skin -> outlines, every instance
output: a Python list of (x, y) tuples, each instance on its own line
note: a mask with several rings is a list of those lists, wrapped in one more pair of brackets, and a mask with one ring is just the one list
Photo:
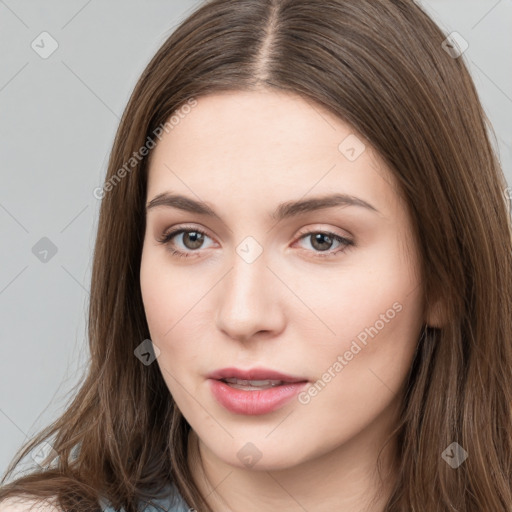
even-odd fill
[[(401, 395), (423, 324), (437, 325), (433, 314), (423, 317), (419, 268), (420, 258), (413, 239), (411, 222), (390, 170), (364, 137), (356, 135), (367, 147), (353, 162), (337, 148), (355, 129), (321, 107), (290, 93), (261, 90), (248, 92), (229, 91), (198, 98), (198, 104), (153, 148), (148, 177), (147, 202), (162, 192), (178, 193), (207, 202), (223, 220), (160, 205), (148, 211), (141, 267), (141, 289), (152, 342), (161, 350), (156, 362), (174, 399), (191, 427), (188, 462), (195, 480), (215, 511), (254, 511), (269, 510), (323, 512), (335, 510), (381, 512), (396, 474), (395, 443), (388, 443), (382, 453), (382, 483), (376, 472), (377, 455), (397, 421)], [(246, 369), (261, 366), (317, 382), (330, 367), (332, 379), (306, 405), (295, 399), (276, 411), (258, 416), (237, 415), (223, 408), (212, 395), (205, 375), (228, 365)], [(267, 215), (280, 203), (335, 192), (350, 194), (371, 203), (379, 213), (355, 206), (335, 206), (276, 222)], [(331, 367), (361, 333), (382, 318), (394, 305), (401, 308), (353, 357), (338, 373)], [(167, 231), (185, 225), (191, 235), (195, 228), (207, 231), (202, 245), (178, 233), (167, 246), (158, 241)], [(320, 256), (326, 252), (334, 253), (344, 246), (333, 240), (314, 245), (314, 233), (327, 231), (354, 241), (355, 245), (326, 259)], [(250, 264), (235, 251), (247, 236), (253, 236), (264, 252)], [(255, 465), (248, 467), (237, 455), (250, 441), (262, 455)], [(172, 256), (169, 245), (190, 255), (187, 259)], [(197, 462), (200, 453), (205, 469)]]

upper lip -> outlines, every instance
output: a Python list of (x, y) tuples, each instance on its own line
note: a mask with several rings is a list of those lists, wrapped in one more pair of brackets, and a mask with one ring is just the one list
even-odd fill
[(242, 380), (277, 380), (289, 383), (300, 382), (307, 382), (306, 378), (293, 376), (262, 367), (244, 370), (237, 368), (231, 367), (229, 368), (224, 368), (216, 370), (207, 375), (208, 378), (218, 380), (230, 378), (234, 378)]

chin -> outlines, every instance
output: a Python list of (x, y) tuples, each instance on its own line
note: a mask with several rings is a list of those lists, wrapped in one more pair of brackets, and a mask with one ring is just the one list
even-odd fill
[(298, 465), (306, 460), (310, 454), (304, 451), (304, 447), (299, 445), (291, 446), (276, 445), (269, 441), (257, 440), (253, 443), (249, 441), (242, 441), (238, 440), (233, 447), (228, 451), (218, 452), (215, 454), (227, 464), (233, 467), (254, 471), (277, 471), (287, 469)]

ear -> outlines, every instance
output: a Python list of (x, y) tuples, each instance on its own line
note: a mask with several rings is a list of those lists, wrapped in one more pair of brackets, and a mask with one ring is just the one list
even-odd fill
[(426, 322), (427, 326), (437, 328), (441, 328), (445, 326), (448, 320), (447, 315), (447, 309), (445, 301), (443, 297), (439, 296), (438, 298), (431, 302), (427, 304)]

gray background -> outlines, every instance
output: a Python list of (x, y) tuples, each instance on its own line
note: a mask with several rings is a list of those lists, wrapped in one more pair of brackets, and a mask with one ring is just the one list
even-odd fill
[[(138, 77), (151, 57), (177, 25), (199, 4), (201, 0), (105, 1), (92, 0), (52, 1), (0, 0), (0, 152), (1, 156), (0, 231), (2, 246), (0, 273), (0, 473), (4, 472), (12, 456), (25, 439), (56, 418), (71, 397), (68, 393), (84, 374), (88, 351), (85, 334), (88, 290), (99, 204), (91, 192), (103, 182), (110, 149), (121, 114)], [(509, 184), (512, 180), (512, 0), (418, 0), (447, 33), (458, 31), (470, 45), (464, 56), (471, 69), (485, 109), (494, 127), (501, 159)], [(43, 263), (32, 250), (43, 236), (49, 238), (58, 251)], [(47, 31), (57, 43), (58, 49), (45, 60), (31, 47), (34, 40), (39, 52), (50, 49), (48, 35), (41, 44), (40, 33)]]

